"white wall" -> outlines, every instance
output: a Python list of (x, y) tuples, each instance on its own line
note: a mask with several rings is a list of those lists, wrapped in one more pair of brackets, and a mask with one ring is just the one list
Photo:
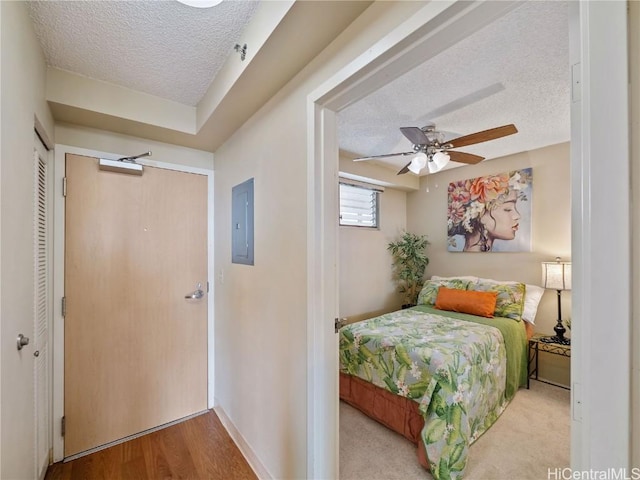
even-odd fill
[[(638, 195), (640, 191), (640, 2), (629, 2), (630, 33), (629, 50), (629, 64), (631, 75), (631, 126), (630, 130), (631, 142), (631, 164), (633, 204), (637, 206), (639, 202)], [(634, 267), (632, 281), (632, 327), (631, 350), (633, 357), (631, 384), (632, 390), (632, 439), (631, 450), (632, 454), (631, 465), (640, 468), (640, 269)], [(637, 265), (640, 257), (640, 211), (637, 207), (632, 210), (633, 238), (633, 265)]]
[(393, 280), (392, 258), (387, 248), (389, 242), (396, 241), (406, 227), (406, 192), (387, 187), (380, 195), (380, 229), (343, 226), (339, 228), (339, 311), (340, 317), (350, 317), (349, 321), (367, 318), (390, 311), (399, 309), (402, 303), (402, 295), (398, 294), (396, 285)]
[[(419, 2), (380, 2), (369, 9), (227, 141), (215, 154), (215, 167), (216, 309), (216, 400), (267, 471), (275, 478), (305, 478), (307, 471), (307, 397), (306, 269), (307, 241), (306, 101), (308, 93), (391, 29), (423, 5)], [(231, 264), (231, 188), (249, 178), (255, 178), (255, 266)]]
[(0, 479), (35, 478), (34, 457), (33, 345), (29, 346), (18, 352), (16, 348), (16, 337), (20, 333), (33, 337), (33, 293), (34, 281), (33, 240), (34, 176), (33, 156), (34, 144), (34, 115), (38, 118), (49, 138), (53, 140), (53, 121), (45, 100), (45, 62), (31, 25), (26, 4), (22, 2), (0, 2), (1, 20), (1, 98), (0, 229), (0, 320), (1, 360), (0, 381), (1, 387), (0, 410)]
[[(571, 218), (569, 144), (560, 144), (488, 161), (475, 165), (445, 170), (433, 175), (422, 177), (420, 191), (408, 194), (408, 210), (407, 219), (408, 229), (415, 233), (427, 234), (432, 243), (429, 249), (430, 264), (427, 269), (427, 275), (473, 275), (503, 280), (515, 280), (537, 285), (541, 285), (541, 261), (552, 261), (557, 255), (566, 260), (571, 260)], [(533, 167), (532, 216), (532, 251), (528, 253), (468, 253), (447, 251), (447, 189), (449, 182), (490, 174), (494, 174), (529, 167)], [(543, 296), (536, 318), (536, 331), (552, 335), (557, 317), (557, 299), (555, 291), (547, 291)], [(569, 368), (567, 359), (549, 355), (541, 355), (541, 373), (545, 378), (569, 386)], [(571, 319), (571, 291), (564, 291), (562, 295), (562, 319)]]

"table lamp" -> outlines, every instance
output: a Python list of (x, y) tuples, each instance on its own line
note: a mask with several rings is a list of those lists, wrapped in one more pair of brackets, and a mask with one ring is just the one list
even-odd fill
[(571, 262), (562, 262), (560, 257), (556, 257), (556, 262), (542, 262), (542, 286), (547, 289), (553, 289), (557, 291), (558, 313), (557, 324), (553, 327), (556, 335), (542, 338), (541, 341), (548, 343), (559, 343), (565, 345), (570, 345), (570, 339), (564, 337), (566, 330), (562, 322), (561, 311), (561, 291), (566, 290), (571, 290)]

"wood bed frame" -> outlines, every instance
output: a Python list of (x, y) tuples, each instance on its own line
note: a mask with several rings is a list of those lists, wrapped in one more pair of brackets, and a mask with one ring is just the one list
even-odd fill
[(376, 386), (357, 377), (340, 372), (340, 399), (408, 439), (417, 446), (417, 452), (419, 463), (429, 471), (429, 465), (422, 440), (420, 434), (424, 425), (424, 420), (418, 409), (420, 404), (412, 400), (392, 394), (388, 391)]

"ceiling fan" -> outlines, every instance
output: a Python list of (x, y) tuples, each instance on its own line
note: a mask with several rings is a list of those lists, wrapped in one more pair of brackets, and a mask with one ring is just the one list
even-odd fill
[(471, 164), (479, 163), (484, 157), (468, 153), (455, 151), (451, 149), (467, 146), (492, 140), (517, 133), (518, 131), (514, 124), (505, 125), (456, 138), (444, 142), (444, 134), (435, 129), (435, 124), (429, 124), (421, 128), (417, 127), (401, 127), (400, 132), (413, 143), (413, 151), (363, 157), (354, 159), (354, 161), (360, 161), (398, 156), (412, 156), (412, 160), (399, 171), (398, 175), (406, 173), (410, 171), (417, 174), (426, 166), (431, 174), (441, 170), (451, 160), (462, 163)]

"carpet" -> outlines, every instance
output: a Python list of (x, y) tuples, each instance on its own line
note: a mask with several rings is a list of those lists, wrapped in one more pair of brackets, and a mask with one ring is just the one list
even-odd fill
[[(532, 380), (530, 389), (520, 389), (512, 401), (494, 425), (470, 447), (465, 480), (535, 480), (548, 478), (548, 471), (570, 466), (570, 391)], [(418, 464), (415, 445), (368, 417), (344, 402), (340, 402), (340, 480), (391, 480), (432, 479), (432, 475)]]

